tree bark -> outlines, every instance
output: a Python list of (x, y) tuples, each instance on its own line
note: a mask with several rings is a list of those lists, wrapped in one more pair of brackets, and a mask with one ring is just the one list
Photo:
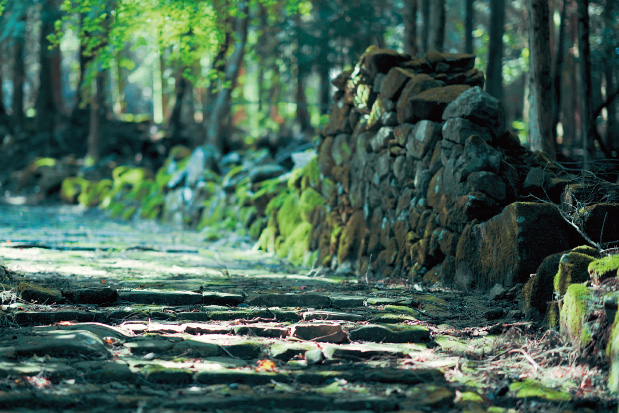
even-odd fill
[(298, 12), (295, 16), (296, 36), (295, 62), (296, 64), (296, 82), (295, 97), (297, 109), (296, 112), (296, 120), (302, 133), (311, 129), (311, 117), (308, 109), (307, 98), (305, 94), (305, 80), (306, 72), (305, 68), (308, 63), (304, 59), (302, 48), (303, 48), (303, 41), (301, 35), (301, 22), (300, 15)]
[(37, 98), (35, 105), (36, 109), (36, 126), (37, 132), (46, 136), (46, 152), (49, 156), (53, 142), (55, 127), (58, 121), (58, 115), (57, 98), (55, 90), (55, 84), (60, 80), (53, 77), (59, 76), (59, 73), (54, 74), (54, 59), (58, 60), (57, 55), (59, 52), (58, 48), (50, 49), (51, 45), (47, 37), (55, 31), (54, 24), (58, 16), (58, 8), (56, 0), (46, 0), (43, 5), (41, 16), (39, 59), (40, 68), (39, 77), (39, 88)]
[(207, 142), (212, 144), (223, 152), (225, 135), (229, 128), (226, 124), (231, 111), (230, 104), (232, 90), (235, 87), (240, 69), (243, 62), (248, 33), (248, 6), (246, 2), (242, 2), (239, 6), (239, 17), (236, 18), (235, 27), (235, 34), (236, 36), (234, 49), (226, 65), (224, 76), (225, 83), (231, 86), (222, 88), (217, 96), (207, 127)]
[(473, 38), (474, 22), (474, 0), (466, 0), (465, 23), (465, 31), (464, 35), (465, 37), (465, 53), (474, 54)]
[(590, 53), (589, 32), (589, 16), (588, 12), (589, 0), (578, 0), (578, 47), (580, 54), (579, 59), (579, 63), (581, 82), (580, 86), (581, 101), (581, 138), (583, 153), (583, 169), (590, 170), (595, 156), (595, 149), (594, 142), (591, 136), (591, 129), (593, 124), (592, 113), (592, 92), (591, 69)]
[[(605, 63), (605, 79), (606, 99), (617, 89), (617, 83), (615, 79), (617, 75), (616, 62), (616, 45), (611, 41), (612, 35), (602, 37), (605, 39), (605, 52), (606, 56)], [(610, 101), (607, 107), (608, 118), (605, 139), (606, 146), (613, 156), (618, 156), (617, 151), (619, 151), (619, 140), (617, 128), (617, 107), (616, 98)], [(612, 28), (616, 21), (614, 6), (615, 0), (606, 0), (603, 14), (605, 31), (612, 32)]]
[(404, 3), (403, 19), (404, 25), (404, 51), (412, 56), (416, 56), (418, 51), (417, 46), (417, 14), (418, 4), (417, 0), (405, 0)]
[[(11, 109), (12, 109), (12, 118), (13, 128), (17, 131), (23, 130), (25, 118), (24, 109), (24, 101), (25, 65), (25, 58), (24, 54), (25, 48), (25, 28), (24, 29), (24, 33), (20, 33), (14, 38), (13, 49), (13, 93)], [(22, 23), (25, 25), (25, 17)]]
[(556, 147), (551, 130), (552, 104), (552, 86), (550, 74), (549, 17), (548, 0), (528, 0), (529, 32), (530, 55), (531, 89), (533, 97), (531, 104), (531, 108), (534, 119), (530, 128), (532, 149), (546, 152), (552, 159), (556, 159)]
[(422, 16), (423, 22), (422, 37), (421, 42), (422, 40), (422, 48), (424, 53), (428, 51), (430, 46), (429, 40), (430, 36), (430, 29), (431, 21), (430, 23), (431, 15), (431, 5), (430, 0), (422, 0)]
[(561, 109), (562, 81), (561, 83), (563, 69), (565, 46), (565, 37), (567, 18), (567, 0), (563, 0), (560, 22), (559, 32), (553, 70), (553, 92), (554, 100), (551, 129), (554, 141), (556, 142), (557, 136), (557, 127), (559, 122)]
[(446, 0), (433, 0), (432, 5), (430, 23), (431, 23), (429, 45), (432, 50), (442, 51), (444, 46), (446, 12), (445, 8), (446, 4)]
[[(225, 25), (226, 27), (223, 41), (220, 45), (216, 56), (213, 62), (213, 69), (218, 73), (224, 73), (226, 66), (226, 56), (229, 50), (231, 34), (230, 22), (228, 20)], [(203, 104), (203, 118), (205, 122), (209, 121), (212, 112), (214, 108), (214, 100), (216, 99), (218, 88), (221, 82), (215, 79), (212, 79), (205, 93)]]
[(502, 73), (503, 45), (504, 24), (505, 16), (505, 0), (491, 0), (491, 6), (490, 27), (488, 53), (488, 60), (486, 78), (486, 89), (488, 93), (500, 100), (503, 98)]
[(100, 136), (101, 126), (105, 117), (106, 112), (105, 105), (105, 91), (106, 71), (102, 70), (102, 68), (98, 68), (92, 87), (93, 91), (93, 97), (90, 105), (89, 126), (89, 131), (87, 139), (87, 163), (94, 164), (100, 159)]
[(175, 86), (175, 101), (168, 123), (168, 128), (170, 135), (178, 134), (182, 126), (182, 113), (183, 103), (187, 89), (188, 83), (187, 79), (183, 75), (184, 68), (180, 68), (177, 72)]

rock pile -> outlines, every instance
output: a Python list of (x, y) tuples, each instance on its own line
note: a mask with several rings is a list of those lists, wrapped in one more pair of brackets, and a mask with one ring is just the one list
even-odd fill
[[(570, 179), (542, 153), (532, 153), (521, 146), (517, 137), (506, 129), (503, 104), (483, 91), (484, 75), (474, 68), (475, 56), (429, 52), (426, 57), (413, 59), (389, 50), (369, 48), (352, 71), (342, 73), (333, 82), (337, 89), (329, 123), (323, 130), (318, 160), (322, 174), (334, 183), (335, 189), (327, 199), (327, 219), (320, 231), (320, 259), (324, 263), (382, 277), (405, 276), (467, 288), (471, 286), (490, 288), (496, 284), (508, 286), (526, 282), (545, 257), (584, 243), (580, 235), (562, 217), (557, 205), (537, 202), (532, 196), (544, 196), (558, 203), (565, 189), (568, 195), (574, 193)], [(591, 214), (581, 217), (588, 222)]]

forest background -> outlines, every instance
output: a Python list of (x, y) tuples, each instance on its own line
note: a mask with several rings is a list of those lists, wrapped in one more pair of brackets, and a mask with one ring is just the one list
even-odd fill
[(288, 0), (214, 1), (186, 0), (5, 0), (0, 1), (0, 144), (8, 149), (5, 167), (19, 169), (35, 156), (59, 157), (71, 154), (92, 166), (105, 157), (130, 154), (138, 165), (167, 149), (154, 149), (149, 141), (160, 141), (168, 149), (179, 143), (192, 147), (209, 142), (225, 152), (254, 144), (278, 146), (293, 140), (313, 141), (328, 118), (333, 90), (331, 79), (357, 61), (369, 45), (394, 49), (416, 56), (433, 49), (454, 53), (476, 53), (476, 67), (486, 73), (486, 91), (505, 102), (507, 121), (523, 143), (559, 159), (567, 168), (588, 168), (602, 173), (615, 171), (619, 140), (617, 136), (617, 92), (618, 24), (616, 0), (437, 0)]

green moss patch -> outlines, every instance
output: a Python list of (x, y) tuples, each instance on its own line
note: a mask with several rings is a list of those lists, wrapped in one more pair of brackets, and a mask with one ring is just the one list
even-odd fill
[(577, 345), (582, 349), (591, 342), (592, 338), (591, 334), (585, 323), (585, 316), (587, 309), (587, 304), (589, 296), (589, 290), (587, 286), (583, 284), (571, 284), (568, 288), (563, 300), (560, 313), (560, 329), (562, 334), (566, 335)]
[(569, 286), (576, 283), (582, 283), (589, 280), (588, 265), (595, 259), (588, 255), (572, 251), (562, 256), (559, 263), (559, 270), (555, 276), (553, 284), (554, 290), (559, 296), (563, 296), (567, 291)]
[(515, 382), (510, 384), (510, 390), (516, 393), (515, 397), (520, 398), (538, 398), (553, 401), (570, 401), (572, 397), (569, 393), (549, 388), (532, 379), (527, 379), (521, 382)]
[(590, 262), (588, 266), (588, 272), (591, 278), (594, 282), (598, 283), (606, 279), (619, 276), (619, 254), (615, 254)]

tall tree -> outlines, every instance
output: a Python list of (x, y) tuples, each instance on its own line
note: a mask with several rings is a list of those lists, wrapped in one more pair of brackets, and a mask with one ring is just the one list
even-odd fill
[(446, 0), (433, 0), (432, 4), (430, 22), (429, 45), (430, 49), (442, 51), (444, 47), (446, 16)]
[(227, 62), (224, 74), (224, 87), (220, 90), (214, 103), (213, 110), (208, 121), (206, 141), (212, 144), (223, 151), (225, 136), (229, 131), (229, 119), (231, 111), (230, 104), (232, 91), (237, 81), (238, 76), (244, 57), (248, 33), (249, 11), (247, 2), (243, 1), (239, 6), (239, 13), (235, 20), (234, 28), (235, 38), (234, 50)]
[(36, 109), (36, 127), (39, 134), (46, 136), (46, 151), (49, 155), (53, 142), (54, 132), (59, 117), (57, 89), (59, 88), (60, 74), (56, 72), (55, 61), (59, 61), (60, 48), (52, 48), (51, 43), (48, 39), (54, 32), (54, 23), (59, 18), (58, 2), (55, 0), (45, 0), (41, 12), (40, 46), (39, 51), (39, 61), (40, 65), (39, 80), (39, 88), (37, 98), (35, 105)]
[(556, 52), (554, 62), (552, 78), (553, 78), (553, 90), (554, 102), (553, 106), (551, 130), (555, 141), (557, 137), (557, 127), (559, 122), (561, 110), (562, 83), (561, 81), (562, 77), (565, 49), (565, 41), (567, 18), (567, 6), (568, 0), (563, 0), (561, 12), (559, 31), (558, 40), (556, 46)]
[(427, 52), (431, 46), (430, 45), (431, 8), (431, 4), (430, 0), (422, 0), (422, 20), (423, 22), (422, 37), (421, 41), (422, 45), (422, 51)]
[(551, 130), (552, 102), (552, 92), (550, 50), (549, 39), (550, 35), (549, 24), (549, 9), (547, 0), (527, 0), (529, 22), (528, 26), (529, 36), (531, 87), (531, 102), (530, 129), (532, 149), (544, 151), (552, 158), (556, 158), (556, 147)]
[(416, 55), (418, 51), (417, 46), (417, 20), (418, 0), (405, 0), (404, 3), (403, 17), (404, 27), (404, 51), (412, 56)]
[[(617, 96), (617, 83), (615, 77), (617, 76), (616, 53), (616, 45), (613, 39), (616, 39), (616, 31), (613, 36), (612, 26), (616, 24), (617, 18), (617, 12), (615, 8), (615, 4), (616, 0), (606, 0), (603, 14), (604, 22), (604, 35), (602, 36), (604, 43), (605, 55), (605, 79), (606, 99), (609, 100), (607, 107), (608, 116), (605, 142), (607, 147), (610, 152), (619, 151), (619, 142), (617, 126), (617, 106), (616, 102)], [(619, 154), (614, 155), (619, 157)]]
[(591, 133), (593, 122), (592, 116), (593, 112), (592, 101), (592, 90), (591, 71), (590, 48), (589, 37), (590, 33), (589, 22), (589, 0), (578, 0), (578, 39), (580, 78), (581, 110), (581, 137), (583, 152), (583, 167), (586, 171), (591, 169), (592, 163), (595, 158), (595, 148)]
[[(12, 122), (14, 130), (23, 130), (25, 118), (24, 107), (24, 88), (26, 71), (25, 56), (26, 19), (25, 11), (18, 10), (24, 13), (19, 17), (16, 25), (14, 35), (12, 39), (13, 47), (13, 76), (12, 80), (13, 86), (13, 94), (11, 107), (12, 111)], [(10, 4), (16, 4), (14, 2)]]
[(465, 53), (472, 54), (474, 53), (473, 39), (474, 21), (474, 0), (466, 0), (465, 13), (465, 31), (464, 35), (465, 39)]
[(490, 24), (487, 68), (486, 79), (486, 91), (501, 101), (503, 97), (503, 80), (502, 76), (503, 42), (505, 11), (505, 0), (491, 0), (491, 9)]
[(308, 106), (307, 97), (305, 93), (305, 80), (307, 73), (307, 66), (309, 63), (307, 58), (303, 52), (304, 42), (301, 24), (301, 15), (297, 9), (294, 17), (296, 29), (295, 38), (296, 36), (295, 55), (296, 83), (295, 98), (297, 106), (296, 115), (296, 120), (302, 132), (310, 131), (311, 125), (311, 120)]

